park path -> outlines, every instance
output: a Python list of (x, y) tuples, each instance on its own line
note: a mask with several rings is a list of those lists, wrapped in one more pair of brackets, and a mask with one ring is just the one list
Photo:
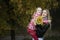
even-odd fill
[[(31, 36), (27, 35), (23, 36), (15, 36), (15, 40), (31, 40)], [(57, 37), (60, 37), (60, 33), (55, 31), (56, 32), (47, 33), (49, 34), (45, 36), (48, 37), (48, 36), (51, 37), (52, 37), (52, 36), (57, 38), (58, 39)], [(11, 36), (4, 36), (6, 37), (2, 37), (0, 40), (11, 40)]]

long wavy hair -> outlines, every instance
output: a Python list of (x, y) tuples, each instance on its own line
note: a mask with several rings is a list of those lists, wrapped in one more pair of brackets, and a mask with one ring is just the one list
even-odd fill
[[(48, 20), (52, 20), (52, 18), (48, 9), (45, 9), (47, 13)], [(49, 28), (51, 31), (51, 22), (48, 24), (50, 24), (50, 28)]]
[(47, 14), (48, 20), (51, 20), (51, 16), (49, 10), (47, 9), (44, 10), (48, 13)]

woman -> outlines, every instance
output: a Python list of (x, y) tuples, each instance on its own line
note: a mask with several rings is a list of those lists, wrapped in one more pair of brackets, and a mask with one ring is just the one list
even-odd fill
[(51, 22), (50, 13), (49, 15), (49, 10), (45, 9), (47, 10), (43, 10), (42, 16), (43, 18), (43, 23), (47, 24)]
[(37, 30), (36, 31), (38, 38), (38, 40), (44, 40), (43, 36), (44, 36), (45, 33), (50, 26), (51, 19), (50, 18), (49, 11), (47, 10), (43, 10), (42, 17), (42, 18), (41, 17), (40, 15), (40, 18), (42, 19), (39, 19), (42, 20), (42, 24), (41, 21), (40, 22), (41, 24), (37, 23), (36, 28)]
[(30, 21), (30, 22), (27, 27), (29, 27), (27, 29), (28, 33), (32, 36), (32, 40), (38, 40), (38, 38), (36, 32), (36, 27), (35, 29), (36, 24), (35, 21), (37, 17), (41, 15), (41, 12), (42, 10), (39, 6), (36, 10), (36, 12), (34, 12), (34, 13), (31, 20)]

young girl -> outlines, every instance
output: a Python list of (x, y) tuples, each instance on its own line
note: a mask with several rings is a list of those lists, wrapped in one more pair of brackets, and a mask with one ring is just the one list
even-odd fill
[(37, 29), (35, 28), (36, 24), (35, 21), (37, 17), (41, 15), (42, 8), (41, 10), (40, 6), (39, 8), (37, 8), (35, 13), (33, 15), (31, 20), (30, 21), (30, 22), (27, 27), (29, 28), (27, 30), (28, 32), (32, 37), (32, 40), (38, 40), (38, 38), (35, 30)]

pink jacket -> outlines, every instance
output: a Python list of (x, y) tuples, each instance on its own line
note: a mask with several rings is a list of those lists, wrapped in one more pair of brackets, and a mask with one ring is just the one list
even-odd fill
[(34, 25), (35, 19), (39, 16), (41, 15), (38, 13), (34, 13), (32, 18), (29, 24), (28, 25), (28, 29), (35, 30), (36, 28), (35, 27), (35, 23)]

